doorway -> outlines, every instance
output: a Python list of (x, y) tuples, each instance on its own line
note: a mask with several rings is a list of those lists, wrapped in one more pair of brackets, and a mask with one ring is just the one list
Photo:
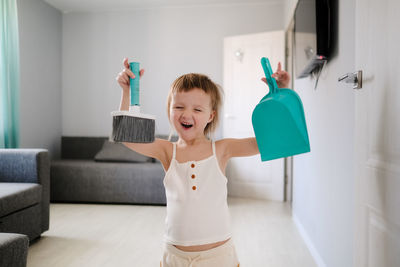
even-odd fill
[[(224, 38), (224, 82), (223, 86), (224, 90), (225, 100), (224, 104), (223, 133), (223, 138), (244, 138), (254, 136), (251, 118), (253, 110), (260, 100), (267, 94), (269, 90), (267, 85), (260, 80), (265, 76), (260, 61), (262, 57), (268, 57), (274, 70), (280, 61), (285, 68), (285, 31), (275, 31), (228, 37)], [(279, 201), (284, 201), (285, 197), (284, 166), (284, 159), (279, 159), (266, 162), (261, 162), (260, 155), (250, 157), (234, 158), (229, 161), (227, 168), (227, 177), (229, 178), (228, 189), (230, 195), (238, 197), (247, 197), (265, 199)]]

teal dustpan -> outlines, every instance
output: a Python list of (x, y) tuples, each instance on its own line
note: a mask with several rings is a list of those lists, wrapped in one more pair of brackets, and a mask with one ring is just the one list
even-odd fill
[(297, 93), (290, 89), (282, 89), (278, 87), (275, 79), (270, 76), (273, 74), (268, 58), (262, 58), (261, 61), (270, 90), (268, 94), (262, 98), (255, 108), (252, 115), (252, 122), (256, 138), (262, 161), (264, 161), (291, 156), (302, 153), (309, 152), (310, 148), (306, 124), (303, 107), (301, 100)]

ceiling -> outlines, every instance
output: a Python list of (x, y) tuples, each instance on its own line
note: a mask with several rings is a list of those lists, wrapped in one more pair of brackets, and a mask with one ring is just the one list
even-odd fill
[(143, 9), (163, 7), (183, 7), (198, 6), (221, 5), (251, 4), (270, 3), (278, 3), (284, 0), (42, 0), (64, 13), (75, 12), (91, 12), (118, 11), (126, 9)]

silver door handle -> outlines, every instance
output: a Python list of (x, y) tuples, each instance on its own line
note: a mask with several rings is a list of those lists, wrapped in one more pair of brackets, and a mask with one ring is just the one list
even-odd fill
[(359, 71), (351, 73), (348, 73), (338, 78), (338, 82), (354, 83), (353, 84), (353, 89), (361, 89), (362, 87), (362, 70), (359, 70)]

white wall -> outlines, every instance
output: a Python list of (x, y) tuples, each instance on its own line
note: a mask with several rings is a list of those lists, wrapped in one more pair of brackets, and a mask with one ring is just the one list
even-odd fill
[(120, 90), (115, 80), (116, 75), (122, 68), (122, 59), (126, 57), (141, 62), (141, 66), (146, 69), (146, 74), (141, 80), (142, 93), (141, 98), (142, 112), (157, 115), (156, 133), (168, 134), (170, 130), (166, 114), (166, 99), (170, 84), (180, 75), (190, 72), (199, 72), (207, 74), (215, 81), (222, 85), (223, 38), (227, 36), (283, 29), (283, 3), (277, 0), (271, 3), (227, 5), (142, 9), (122, 12), (68, 13), (63, 15), (63, 81), (62, 92), (63, 136), (108, 136), (111, 131), (111, 111), (118, 109), (120, 97)]
[(338, 4), (338, 35), (336, 51), (332, 59), (323, 71), (317, 89), (313, 90), (315, 80), (307, 79), (295, 80), (295, 88), (302, 99), (305, 111), (311, 147), (310, 153), (294, 157), (294, 178), (293, 215), (320, 266), (337, 267), (352, 267), (353, 243), (353, 222), (354, 162), (353, 158), (354, 150), (354, 92), (350, 84), (338, 83), (338, 77), (348, 72), (355, 71), (354, 46), (354, 28), (355, 0), (340, 0)]
[(48, 149), (52, 157), (59, 157), (60, 152), (61, 122), (61, 45), (62, 15), (59, 11), (40, 0), (17, 0), (18, 12), (20, 51), (20, 147), (27, 148), (44, 148)]

